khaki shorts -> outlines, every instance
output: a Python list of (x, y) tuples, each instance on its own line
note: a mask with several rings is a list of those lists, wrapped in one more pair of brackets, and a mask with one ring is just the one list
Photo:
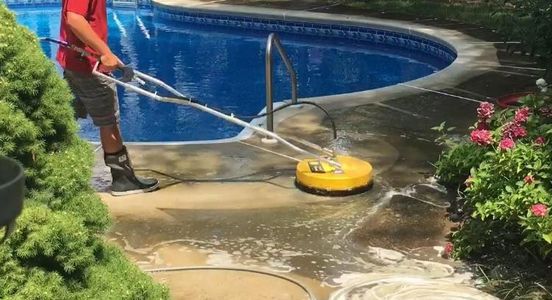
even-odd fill
[(120, 119), (119, 107), (116, 84), (94, 75), (90, 74), (76, 72), (65, 70), (64, 75), (75, 97), (74, 104), (75, 113), (77, 118), (86, 118), (88, 114), (92, 118), (94, 125), (101, 127), (110, 126), (118, 124)]

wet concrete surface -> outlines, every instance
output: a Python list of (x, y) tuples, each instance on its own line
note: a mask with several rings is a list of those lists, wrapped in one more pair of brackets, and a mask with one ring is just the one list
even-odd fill
[[(102, 197), (115, 217), (115, 224), (108, 238), (122, 246), (133, 259), (145, 269), (165, 267), (204, 265), (248, 267), (287, 274), (306, 284), (322, 299), (340, 295), (345, 288), (356, 294), (354, 287), (379, 278), (393, 278), (381, 284), (396, 287), (397, 281), (406, 280), (402, 285), (413, 285), (412, 280), (438, 279), (437, 283), (430, 283), (434, 291), (451, 292), (451, 285), (475, 299), (486, 299), (469, 288), (469, 274), (463, 274), (463, 265), (439, 258), (439, 251), (451, 226), (446, 219), (446, 206), (453, 196), (434, 183), (432, 162), (437, 160), (440, 150), (433, 141), (437, 134), (429, 129), (443, 121), (459, 128), (467, 128), (474, 120), (476, 103), (428, 93), (344, 110), (331, 112), (338, 125), (338, 140), (332, 142), (327, 120), (321, 124), (301, 122), (302, 116), (297, 116), (280, 129), (281, 134), (298, 136), (348, 153), (371, 162), (376, 170), (376, 182), (372, 190), (364, 194), (343, 198), (328, 198), (306, 194), (295, 189), (293, 182), (295, 162), (240, 143), (223, 145), (145, 147), (136, 145), (130, 148), (137, 167), (144, 169), (141, 173), (155, 175), (162, 179), (164, 188), (152, 194), (115, 198), (103, 193)], [(470, 93), (501, 94), (499, 82), (508, 81), (495, 73), (488, 74), (456, 88), (469, 89)], [(191, 275), (184, 272), (180, 275), (155, 275), (158, 280), (174, 285), (176, 280), (187, 281)], [(109, 181), (103, 167), (97, 167), (96, 187), (105, 190)], [(531, 79), (519, 75), (515, 83), (530, 86)], [(275, 299), (287, 299), (281, 290), (273, 290)], [(269, 150), (293, 154), (279, 145)], [(264, 147), (255, 137), (245, 142)], [(179, 293), (177, 288), (173, 293), (174, 298), (187, 299)], [(427, 284), (419, 283), (419, 291), (427, 290)], [(252, 279), (251, 288), (255, 289), (257, 279)], [(204, 287), (189, 293), (202, 293)], [(380, 284), (370, 287), (380, 289)]]
[[(107, 194), (109, 176), (98, 155), (94, 183), (114, 217), (115, 223), (107, 238), (120, 245), (133, 260), (145, 270), (163, 267), (180, 267), (204, 265), (253, 268), (291, 276), (313, 290), (319, 299), (374, 299), (373, 295), (397, 299), (431, 299), (439, 294), (448, 299), (492, 299), (470, 287), (473, 283), (461, 263), (442, 259), (439, 254), (451, 226), (446, 217), (446, 206), (455, 197), (434, 182), (432, 162), (437, 160), (441, 150), (433, 141), (438, 135), (430, 129), (444, 121), (457, 128), (452, 134), (465, 133), (465, 129), (474, 122), (477, 103), (433, 93), (425, 93), (352, 108), (330, 111), (338, 127), (338, 140), (332, 141), (328, 122), (313, 110), (289, 119), (278, 130), (284, 136), (296, 136), (368, 161), (373, 164), (375, 171), (375, 188), (363, 194), (342, 198), (332, 198), (310, 195), (297, 190), (294, 185), (295, 161), (251, 146), (252, 145), (295, 156), (281, 145), (269, 146), (261, 144), (257, 136), (242, 143), (176, 146), (130, 146), (132, 157), (141, 174), (157, 176), (162, 180), (162, 189), (152, 194), (114, 198)], [(168, 284), (175, 299), (225, 299), (300, 299), (304, 296), (265, 278), (241, 277), (222, 272), (203, 273), (184, 271), (154, 274), (155, 279)], [(535, 66), (534, 62), (524, 57), (507, 54), (499, 44), (496, 51), (500, 61), (506, 65), (441, 91), (461, 96), (492, 101), (498, 96), (522, 90), (531, 90), (540, 70), (511, 69), (510, 65)], [(299, 9), (309, 9), (325, 1), (300, 1), (292, 7)], [(474, 35), (492, 40), (496, 35), (480, 29), (471, 29)], [(334, 12), (342, 13), (346, 8), (334, 8)], [(439, 21), (429, 20), (430, 25), (440, 25)], [(220, 288), (234, 286), (230, 291)], [(241, 285), (232, 284), (237, 279)]]
[[(165, 267), (204, 265), (250, 267), (294, 276), (315, 291), (320, 299), (328, 299), (332, 293), (359, 282), (348, 279), (351, 274), (382, 274), (386, 276), (442, 279), (449, 284), (469, 284), (469, 275), (457, 274), (451, 266), (461, 266), (439, 257), (439, 250), (446, 242), (445, 237), (450, 226), (445, 217), (450, 195), (434, 182), (431, 162), (437, 160), (440, 149), (432, 142), (436, 135), (430, 128), (445, 120), (464, 128), (473, 120), (476, 104), (441, 98), (428, 94), (384, 102), (384, 106), (377, 104), (332, 112), (337, 122), (339, 139), (333, 142), (325, 121), (320, 125), (301, 123), (301, 114), (279, 129), (282, 135), (294, 135), (342, 151), (371, 162), (376, 170), (375, 187), (367, 193), (343, 198), (330, 198), (306, 194), (293, 187), (295, 162), (243, 144), (190, 146), (165, 146), (161, 148), (138, 146), (130, 147), (136, 166), (148, 169), (140, 173), (158, 176), (163, 181), (163, 189), (152, 194), (114, 198), (102, 192), (102, 196), (115, 218), (115, 224), (108, 238), (122, 246), (133, 259), (145, 269)], [(96, 186), (106, 189), (107, 183), (105, 169), (99, 166)], [(269, 149), (294, 155), (279, 145)], [(275, 291), (275, 299), (288, 299), (281, 292)], [(266, 147), (253, 138), (245, 142)], [(156, 274), (160, 281), (175, 282)], [(181, 274), (180, 280), (186, 280), (191, 275)], [(180, 298), (178, 291), (174, 291), (174, 298)]]

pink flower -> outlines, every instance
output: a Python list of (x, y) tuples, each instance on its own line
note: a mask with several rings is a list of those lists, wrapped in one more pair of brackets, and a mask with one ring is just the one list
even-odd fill
[(471, 132), (470, 136), (472, 141), (480, 145), (488, 145), (492, 143), (491, 132), (488, 130), (480, 129), (476, 129)]
[(514, 148), (515, 144), (515, 143), (512, 139), (508, 138), (505, 138), (500, 141), (499, 148), (502, 150), (508, 150)]
[(524, 182), (529, 185), (533, 183), (535, 181), (533, 176), (531, 175), (527, 175), (526, 177), (525, 175)]
[(513, 128), (512, 129), (512, 134), (514, 138), (522, 138), (526, 136), (527, 136), (527, 132), (525, 128), (523, 127), (517, 126)]
[(544, 217), (546, 216), (548, 212), (548, 208), (546, 205), (542, 204), (535, 204), (531, 206), (531, 212), (532, 212), (534, 216), (540, 217)]
[(528, 118), (531, 113), (529, 108), (527, 107), (523, 107), (516, 110), (514, 119), (516, 123), (522, 123), (526, 122)]
[(477, 113), (479, 120), (484, 122), (491, 118), (494, 112), (494, 104), (487, 102), (482, 102), (478, 108), (477, 109)]
[(443, 257), (445, 258), (450, 258), (454, 250), (454, 246), (451, 242), (445, 244), (443, 252)]
[(527, 130), (516, 122), (509, 122), (504, 126), (503, 131), (503, 137), (513, 139), (523, 138), (523, 137), (527, 136)]
[(502, 129), (502, 133), (504, 137), (507, 137), (512, 138), (512, 128), (516, 126), (518, 126), (513, 122), (507, 122)]
[(534, 140), (534, 142), (535, 144), (540, 146), (545, 144), (546, 142), (545, 138), (541, 136), (540, 136), (538, 137)]

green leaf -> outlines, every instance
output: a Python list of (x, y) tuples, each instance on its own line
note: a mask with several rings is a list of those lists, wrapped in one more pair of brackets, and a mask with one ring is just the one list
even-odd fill
[(552, 244), (552, 231), (551, 233), (545, 234), (542, 235), (543, 238), (547, 243)]

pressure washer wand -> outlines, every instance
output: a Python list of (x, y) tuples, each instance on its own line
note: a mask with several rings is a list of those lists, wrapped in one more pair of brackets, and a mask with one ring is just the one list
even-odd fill
[[(39, 38), (40, 42), (41, 41), (54, 43), (62, 47), (69, 49), (78, 53), (83, 57), (94, 57), (99, 63), (101, 60), (101, 56), (97, 54), (88, 51), (80, 47), (71, 44), (65, 41), (55, 39), (48, 37)], [(125, 65), (118, 68), (123, 72), (122, 81), (126, 82), (131, 82), (134, 78), (141, 84), (145, 84), (145, 82), (134, 76), (134, 70), (130, 67)]]
[[(302, 154), (312, 156), (341, 170), (341, 164), (331, 158), (321, 156), (296, 146), (278, 135), (261, 127), (253, 125), (238, 118), (232, 114), (228, 115), (214, 109), (210, 108), (205, 104), (196, 101), (184, 95), (166, 83), (158, 79), (133, 69), (127, 65), (120, 68), (123, 72), (123, 78), (119, 80), (113, 77), (98, 71), (100, 64), (100, 56), (92, 53), (84, 49), (64, 41), (57, 40), (52, 38), (40, 38), (41, 41), (51, 42), (80, 53), (83, 57), (88, 56), (94, 57), (98, 60), (93, 70), (93, 74), (100, 77), (120, 85), (129, 90), (161, 102), (173, 103), (177, 104), (190, 106), (230, 122), (257, 132), (275, 139), (294, 150)], [(175, 97), (167, 97), (161, 96), (131, 84), (130, 83), (133, 79), (142, 85), (149, 82), (161, 87), (172, 93)]]
[(99, 55), (91, 54), (93, 53), (89, 52), (82, 48), (73, 45), (68, 43), (68, 42), (55, 39), (48, 37), (43, 37), (38, 39), (40, 39), (40, 41), (44, 41), (54, 43), (65, 48), (72, 50), (81, 54), (81, 56), (91, 56), (96, 58), (99, 59), (100, 57)]

